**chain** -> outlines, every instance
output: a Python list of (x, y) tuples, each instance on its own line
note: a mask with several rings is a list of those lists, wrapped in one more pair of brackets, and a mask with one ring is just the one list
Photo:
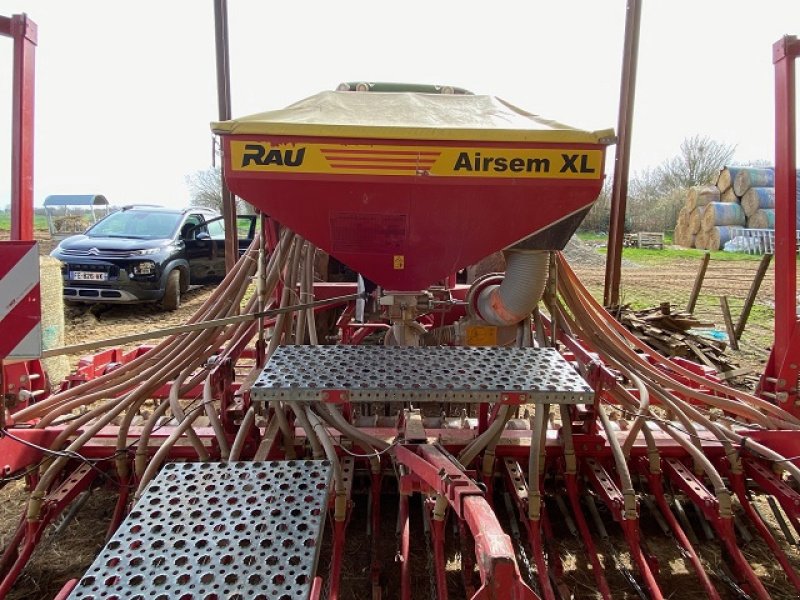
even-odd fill
[(509, 517), (509, 522), (516, 551), (520, 563), (523, 568), (521, 570), (526, 582), (533, 589), (538, 590), (538, 586), (533, 575), (533, 568), (526, 553), (519, 528), (517, 522), (515, 513), (510, 496), (508, 492), (504, 492), (503, 496), (506, 510)]
[(423, 519), (427, 560), (426, 561), (426, 568), (428, 572), (429, 579), (430, 595), (431, 600), (437, 600), (438, 597), (437, 592), (436, 580), (432, 545), (431, 541), (432, 537), (432, 532), (430, 516), (430, 511), (426, 505), (426, 501), (423, 497), (422, 503)]

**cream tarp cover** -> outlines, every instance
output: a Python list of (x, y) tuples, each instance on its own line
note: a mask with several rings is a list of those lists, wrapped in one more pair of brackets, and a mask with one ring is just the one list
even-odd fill
[(232, 135), (310, 136), (429, 140), (473, 140), (490, 141), (609, 144), (614, 142), (613, 129), (589, 132), (531, 114), (496, 97), (483, 95), (458, 95), (417, 93), (325, 91), (281, 109), (255, 114), (228, 121), (212, 123), (212, 130), (217, 134)]

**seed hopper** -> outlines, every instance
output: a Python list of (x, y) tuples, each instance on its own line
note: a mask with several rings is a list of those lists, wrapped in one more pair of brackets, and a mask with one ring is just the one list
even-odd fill
[[(46, 390), (38, 360), (7, 364), (4, 379), (26, 381), (6, 415), (1, 448), (7, 476), (26, 476), (31, 492), (25, 512), (0, 561), (0, 597), (8, 593), (49, 526), (69, 511), (90, 487), (102, 481), (120, 492), (105, 546), (84, 576), (66, 583), (59, 598), (239, 598), (288, 599), (414, 597), (528, 600), (574, 598), (557, 544), (562, 530), (577, 540), (594, 596), (664, 598), (659, 559), (649, 548), (642, 521), (659, 524), (658, 535), (673, 541), (694, 582), (709, 597), (771, 598), (770, 591), (741, 550), (742, 535), (760, 536), (798, 591), (800, 578), (778, 538), (800, 530), (800, 418), (794, 381), (787, 387), (782, 369), (793, 369), (791, 337), (764, 377), (758, 396), (728, 387), (703, 365), (660, 357), (616, 322), (591, 296), (560, 253), (600, 191), (612, 131), (587, 132), (536, 117), (495, 98), (449, 88), (377, 91), (374, 85), (346, 85), (283, 109), (212, 125), (224, 142), (224, 177), (231, 190), (262, 212), (261, 234), (186, 326), (151, 346), (88, 355), (55, 394)], [(506, 271), (466, 278), (469, 266), (502, 250)], [(766, 496), (787, 533), (775, 532), (758, 514), (753, 495)], [(343, 569), (356, 538), (369, 547), (367, 563)], [(714, 545), (723, 559), (711, 570), (701, 556), (699, 545)], [(326, 277), (337, 262), (350, 277)], [(608, 582), (612, 576), (626, 582), (624, 593)], [(352, 529), (357, 521), (366, 526), (367, 536)], [(424, 590), (414, 583), (425, 568)]]

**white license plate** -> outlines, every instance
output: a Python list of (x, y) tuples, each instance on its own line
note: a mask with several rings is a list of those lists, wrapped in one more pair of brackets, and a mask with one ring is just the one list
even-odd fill
[(107, 273), (101, 272), (94, 272), (74, 271), (71, 273), (71, 277), (73, 280), (94, 281), (105, 281), (107, 278)]

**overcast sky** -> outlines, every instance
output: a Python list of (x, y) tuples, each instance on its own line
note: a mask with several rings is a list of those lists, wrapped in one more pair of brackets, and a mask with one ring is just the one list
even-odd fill
[[(229, 0), (233, 115), (238, 116), (279, 108), (348, 80), (391, 81), (450, 84), (502, 98), (529, 111), (589, 130), (616, 127), (626, 2), (622, 0), (537, 1), (496, 3), (444, 0), (289, 2)], [(102, 193), (114, 204), (145, 202), (178, 206), (189, 202), (186, 174), (210, 167), (212, 143), (209, 122), (217, 118), (213, 5), (211, 0), (110, 1), (0, 0), (0, 16), (26, 12), (40, 27), (36, 56), (35, 203), (54, 193)], [(736, 146), (736, 160), (774, 159), (774, 70), (771, 59), (771, 45), (784, 34), (800, 34), (800, 1), (769, 0), (759, 3), (731, 0), (644, 0), (632, 149), (633, 171), (655, 166), (676, 153), (683, 138), (699, 133)], [(0, 50), (0, 207), (10, 200), (10, 103), (12, 41), (3, 37)]]

